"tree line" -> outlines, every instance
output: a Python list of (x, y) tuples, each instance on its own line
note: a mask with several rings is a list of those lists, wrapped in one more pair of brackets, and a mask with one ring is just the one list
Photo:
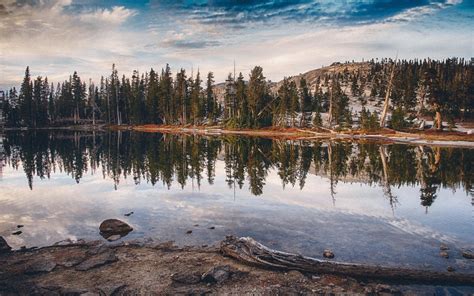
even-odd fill
[[(329, 70), (312, 81), (307, 81), (303, 78), (288, 77), (278, 84), (267, 81), (260, 66), (253, 67), (246, 81), (242, 73), (235, 75), (230, 74), (225, 82), (223, 100), (217, 98), (213, 72), (208, 72), (204, 83), (199, 72), (189, 77), (183, 68), (173, 76), (168, 64), (159, 73), (153, 69), (145, 73), (133, 72), (131, 77), (120, 77), (114, 64), (110, 76), (101, 78), (98, 84), (89, 80), (87, 84), (75, 71), (65, 82), (55, 84), (40, 76), (33, 79), (27, 66), (20, 89), (12, 88), (7, 93), (7, 99), (3, 107), (8, 127), (41, 127), (68, 124), (100, 123), (114, 125), (164, 124), (169, 125), (211, 125), (218, 124), (236, 128), (256, 128), (272, 126), (285, 127), (320, 127), (325, 125), (321, 113), (328, 113), (326, 125), (352, 128), (355, 119), (363, 129), (376, 129), (379, 113), (364, 108), (370, 100), (381, 104), (385, 96), (390, 99), (391, 118), (388, 123), (391, 128), (402, 129), (409, 127), (410, 120), (422, 116), (432, 116), (440, 129), (443, 119), (453, 122), (456, 118), (462, 120), (472, 118), (474, 105), (474, 63), (455, 58), (440, 61), (430, 60), (372, 60), (365, 63), (366, 67), (350, 67), (351, 63), (342, 64), (338, 63), (333, 64), (333, 71)], [(354, 112), (351, 108), (350, 96), (358, 99), (363, 107), (361, 112)], [(389, 81), (390, 70), (394, 70), (394, 79)]]

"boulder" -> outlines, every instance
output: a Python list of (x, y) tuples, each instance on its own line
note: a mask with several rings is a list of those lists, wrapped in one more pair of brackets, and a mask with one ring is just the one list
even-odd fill
[(6, 241), (1, 235), (0, 238), (0, 254), (9, 252), (11, 249), (11, 248)]
[(120, 220), (116, 219), (107, 219), (101, 223), (99, 228), (101, 236), (102, 236), (106, 239), (115, 235), (120, 235), (118, 236), (122, 237), (126, 236), (129, 232), (133, 231), (132, 227), (126, 223)]

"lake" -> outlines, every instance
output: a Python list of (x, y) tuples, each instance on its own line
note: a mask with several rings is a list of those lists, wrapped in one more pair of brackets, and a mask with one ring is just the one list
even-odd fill
[[(105, 219), (118, 218), (132, 225), (134, 230), (121, 240), (152, 238), (161, 241), (173, 240), (180, 245), (209, 245), (221, 241), (226, 235), (249, 236), (274, 249), (320, 258), (325, 248), (331, 249), (339, 261), (419, 268), (444, 271), (450, 265), (460, 272), (474, 273), (474, 264), (461, 256), (461, 249), (474, 249), (473, 186), (474, 149), (327, 141), (288, 141), (238, 136), (214, 137), (128, 132), (16, 131), (7, 131), (3, 138), (3, 164), (0, 182), (0, 233), (13, 248), (51, 245), (65, 239), (105, 240), (99, 235), (98, 225)], [(441, 243), (449, 247), (449, 259), (439, 257)], [(12, 235), (17, 230), (23, 231), (20, 235)]]

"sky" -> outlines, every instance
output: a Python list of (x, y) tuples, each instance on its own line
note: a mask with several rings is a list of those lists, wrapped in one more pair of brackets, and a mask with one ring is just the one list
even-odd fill
[(469, 59), (474, 56), (474, 0), (279, 0), (84, 0), (0, 0), (0, 90), (19, 85), (28, 65), (33, 76), (47, 76), (50, 81), (60, 82), (66, 79), (75, 71), (85, 80), (99, 81), (101, 75), (109, 76), (114, 62), (120, 74), (130, 76), (133, 70), (144, 72), (152, 68), (159, 70), (169, 63), (173, 72), (183, 68), (190, 73), (214, 71), (216, 82), (223, 81), (236, 63), (236, 70), (246, 76), (255, 65), (263, 66), (265, 77), (276, 82), (287, 76), (296, 75), (331, 63), (375, 58), (396, 57), (410, 59), (428, 57), (438, 59), (461, 57)]

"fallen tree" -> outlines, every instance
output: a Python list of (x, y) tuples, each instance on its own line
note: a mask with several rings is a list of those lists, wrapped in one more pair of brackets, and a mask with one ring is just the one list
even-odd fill
[(273, 250), (265, 246), (249, 237), (237, 238), (233, 236), (228, 236), (221, 244), (220, 249), (223, 254), (241, 262), (263, 268), (285, 270), (296, 270), (304, 272), (320, 274), (332, 274), (341, 276), (348, 276), (360, 279), (368, 279), (381, 280), (389, 282), (404, 283), (430, 284), (443, 285), (474, 285), (474, 275), (470, 274), (462, 274), (454, 272), (440, 272), (402, 268), (398, 268), (375, 266), (348, 263), (327, 261), (279, 251)]

